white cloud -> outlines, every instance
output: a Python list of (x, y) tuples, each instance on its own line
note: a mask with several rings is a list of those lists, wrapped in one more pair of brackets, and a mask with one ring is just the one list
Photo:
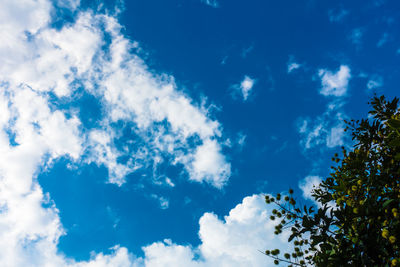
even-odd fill
[(346, 145), (346, 136), (344, 133), (345, 125), (344, 120), (346, 116), (342, 109), (344, 103), (342, 97), (347, 94), (349, 79), (350, 81), (351, 76), (349, 67), (345, 65), (341, 65), (338, 71), (334, 73), (325, 69), (320, 69), (319, 74), (322, 86), (320, 93), (325, 96), (336, 96), (327, 106), (327, 110), (321, 115), (313, 119), (308, 118), (299, 120), (298, 127), (298, 131), (303, 137), (300, 142), (305, 149), (310, 149), (320, 145), (324, 145), (329, 148)]
[(299, 186), (303, 193), (303, 197), (306, 199), (310, 200), (314, 200), (314, 198), (312, 196), (312, 192), (315, 188), (319, 186), (322, 181), (321, 177), (317, 176), (308, 176), (299, 182)]
[(243, 98), (244, 102), (245, 101), (247, 100), (254, 85), (256, 81), (256, 80), (249, 77), (250, 76), (245, 75), (242, 81), (238, 84), (233, 85), (232, 88), (238, 93), (240, 93)]
[[(122, 185), (127, 174), (141, 167), (152, 166), (156, 169), (158, 162), (162, 162), (164, 156), (174, 159), (171, 164), (182, 164), (190, 175), (189, 179), (221, 187), (229, 180), (230, 166), (222, 152), (221, 127), (217, 121), (211, 119), (205, 106), (198, 105), (178, 89), (172, 76), (154, 74), (139, 57), (132, 52), (137, 44), (126, 39), (120, 32), (121, 27), (113, 17), (88, 11), (79, 13), (75, 22), (67, 24), (56, 30), (51, 27), (52, 2), (45, 0), (30, 0), (20, 1), (4, 0), (0, 12), (0, 33), (4, 39), (0, 44), (0, 202), (2, 209), (0, 216), (0, 261), (3, 266), (135, 266), (141, 263), (121, 247), (114, 247), (109, 254), (94, 254), (90, 261), (78, 263), (57, 252), (59, 237), (65, 233), (60, 221), (57, 208), (48, 195), (44, 194), (36, 178), (41, 169), (50, 167), (52, 161), (61, 157), (66, 157), (78, 164), (93, 162), (109, 168), (109, 182)], [(79, 111), (67, 107), (62, 109), (57, 106), (57, 101), (67, 104), (77, 100), (79, 88), (84, 88), (85, 93), (91, 94), (99, 100), (105, 115), (98, 124), (88, 127), (79, 120)], [(129, 140), (121, 146), (116, 143), (122, 140), (125, 129), (131, 129), (137, 135), (137, 140)], [(79, 5), (79, 1), (66, 0), (58, 3), (73, 9)], [(199, 140), (194, 146), (189, 143), (190, 138)], [(123, 162), (120, 157), (129, 155), (130, 159)], [(167, 206), (165, 199), (160, 205)], [(215, 160), (207, 160), (207, 156)]]
[(219, 6), (219, 4), (217, 0), (201, 0), (201, 2), (205, 4), (214, 8), (218, 8)]
[(175, 187), (175, 185), (170, 178), (166, 177), (165, 179), (165, 183), (169, 186), (171, 187)]
[[(139, 167), (151, 163), (146, 161), (152, 158), (162, 158), (166, 154), (170, 154), (176, 163), (183, 163), (187, 169), (193, 163), (189, 161), (179, 162), (178, 159), (191, 158), (196, 149), (187, 142), (188, 138), (197, 137), (203, 142), (211, 138), (217, 139), (221, 137), (221, 128), (218, 122), (209, 118), (207, 108), (196, 104), (186, 95), (178, 90), (173, 77), (151, 72), (140, 58), (131, 52), (138, 45), (131, 42), (120, 33), (121, 27), (113, 17), (86, 12), (80, 14), (76, 22), (65, 26), (60, 30), (51, 29), (48, 25), (49, 18), (42, 20), (42, 29), (27, 39), (25, 30), (18, 31), (19, 24), (7, 33), (14, 36), (15, 44), (0, 47), (2, 59), (0, 79), (15, 87), (23, 83), (34, 92), (53, 93), (64, 100), (75, 101), (70, 97), (80, 85), (101, 101), (106, 115), (101, 123), (102, 127), (93, 130), (93, 134), (88, 134), (89, 148), (93, 148), (91, 160), (108, 167), (110, 174), (110, 182), (120, 185), (125, 182), (125, 176)], [(142, 147), (125, 146), (126, 151), (122, 151), (114, 145), (121, 136), (121, 129), (117, 130), (109, 126), (122, 121), (129, 127), (135, 124), (136, 134), (145, 140)], [(106, 35), (110, 35), (112, 41), (107, 50), (102, 49)], [(119, 158), (123, 155), (132, 155), (131, 161), (121, 165)], [(221, 177), (197, 177), (197, 181), (221, 180)], [(109, 137), (98, 138), (100, 132)], [(31, 30), (36, 32), (39, 25)], [(136, 162), (133, 167), (131, 162)], [(104, 138), (110, 139), (105, 142)]]
[(367, 88), (370, 90), (377, 89), (377, 88), (381, 88), (383, 85), (384, 84), (383, 79), (381, 76), (377, 75), (374, 75), (368, 80), (367, 84)]
[(166, 198), (162, 196), (159, 196), (155, 194), (152, 194), (151, 197), (159, 202), (160, 208), (163, 209), (168, 209), (169, 207), (169, 200)]
[(342, 146), (346, 144), (346, 136), (344, 131), (345, 125), (343, 120), (347, 117), (340, 111), (341, 106), (332, 104), (322, 115), (317, 117), (314, 119), (309, 118), (300, 120), (298, 126), (298, 131), (302, 136), (300, 143), (307, 150), (313, 148), (317, 146), (324, 145), (329, 148), (337, 147), (338, 146)]
[(80, 0), (60, 0), (56, 1), (57, 4), (62, 7), (67, 8), (71, 10), (75, 10), (79, 7), (80, 3)]
[[(320, 176), (311, 175), (304, 178), (304, 179), (299, 182), (299, 188), (302, 190), (304, 198), (309, 200), (313, 202), (316, 206), (321, 207), (323, 207), (322, 206), (321, 202), (316, 201), (312, 194), (314, 190), (319, 188), (323, 180)], [(325, 204), (330, 208), (332, 209), (336, 209), (337, 207), (335, 202), (333, 201), (329, 201), (329, 202)]]
[(117, 246), (113, 246), (115, 247), (110, 248), (111, 254), (105, 254), (101, 253), (97, 254), (93, 254), (90, 260), (73, 264), (71, 266), (78, 267), (138, 267), (143, 266), (142, 260), (138, 259), (128, 252), (127, 248)]
[(301, 65), (303, 64), (300, 64), (296, 62), (294, 57), (293, 55), (289, 55), (289, 59), (287, 65), (287, 73), (290, 73), (297, 69), (298, 69), (303, 66)]
[(300, 68), (301, 66), (301, 65), (295, 62), (292, 62), (288, 64), (287, 72), (290, 73), (295, 70)]
[(239, 132), (237, 136), (237, 141), (236, 141), (240, 148), (244, 148), (243, 147), (246, 143), (247, 135), (243, 134), (245, 133)]
[(174, 243), (170, 240), (165, 240), (162, 242), (157, 242), (143, 248), (145, 255), (143, 260), (146, 267), (189, 266), (199, 266), (203, 267), (212, 266), (227, 266), (231, 267), (248, 266), (274, 266), (273, 261), (260, 252), (269, 249), (277, 248), (285, 252), (288, 248), (287, 238), (289, 233), (285, 232), (282, 236), (274, 236), (274, 229), (275, 223), (268, 219), (270, 213), (267, 209), (263, 196), (258, 195), (254, 195), (249, 197), (244, 198), (243, 202), (230, 211), (228, 215), (222, 220), (212, 213), (206, 213), (201, 217), (199, 222), (200, 226), (199, 235), (201, 243), (198, 247), (193, 247), (189, 245), (179, 245)]
[(321, 79), (322, 87), (320, 93), (325, 96), (334, 96), (338, 97), (346, 95), (349, 80), (350, 80), (351, 76), (349, 67), (345, 65), (341, 65), (339, 70), (335, 74), (325, 69), (320, 69), (318, 74)]
[(344, 123), (339, 123), (339, 124), (333, 127), (329, 130), (326, 142), (327, 147), (331, 148), (339, 146), (342, 146), (344, 143), (344, 134), (345, 134), (344, 130), (345, 128)]
[(118, 163), (118, 157), (122, 155), (122, 152), (118, 151), (112, 144), (112, 141), (115, 134), (114, 130), (109, 129), (109, 132), (100, 130), (92, 130), (89, 134), (88, 139), (88, 143), (90, 150), (90, 155), (88, 159), (88, 163), (93, 162), (102, 165), (106, 166), (109, 172), (109, 182), (120, 186), (125, 183), (125, 179), (126, 175), (136, 169), (142, 167), (139, 165), (134, 166), (130, 160), (125, 164)]
[[(189, 159), (192, 163), (188, 168), (189, 173), (192, 180), (199, 181), (205, 180), (211, 183), (216, 187), (221, 188), (227, 181), (230, 175), (231, 171), (230, 164), (228, 164), (223, 156), (221, 156), (221, 148), (219, 144), (214, 140), (210, 140), (210, 139), (205, 141), (202, 145), (198, 147), (193, 157), (193, 159)], [(216, 176), (220, 179), (215, 179)]]

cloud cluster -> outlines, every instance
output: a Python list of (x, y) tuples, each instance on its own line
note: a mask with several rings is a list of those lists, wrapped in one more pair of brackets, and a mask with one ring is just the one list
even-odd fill
[(341, 111), (339, 107), (335, 105), (331, 105), (323, 114), (312, 119), (311, 118), (307, 118), (300, 120), (299, 128), (298, 131), (303, 137), (301, 141), (302, 146), (306, 149), (310, 149), (318, 146), (323, 145), (329, 148), (332, 148), (337, 146), (341, 146), (345, 144), (345, 136), (344, 131), (345, 125), (343, 121), (346, 117)]
[[(153, 73), (133, 51), (138, 45), (126, 39), (120, 32), (121, 27), (113, 17), (86, 12), (80, 13), (74, 23), (66, 24), (60, 29), (51, 28), (51, 3), (44, 1), (27, 1), (26, 5), (16, 4), (11, 1), (4, 5), (1, 30), (7, 41), (0, 44), (1, 67), (1, 86), (11, 104), (4, 107), (17, 110), (12, 121), (5, 119), (5, 128), (15, 133), (20, 140), (20, 133), (25, 129), (15, 128), (16, 122), (25, 114), (22, 107), (30, 101), (39, 101), (38, 111), (31, 111), (34, 118), (25, 117), (26, 124), (35, 123), (38, 127), (42, 123), (43, 116), (37, 116), (46, 109), (54, 109), (50, 113), (55, 114), (49, 124), (36, 130), (41, 133), (51, 135), (45, 141), (64, 146), (51, 151), (54, 157), (65, 154), (65, 147), (73, 147), (75, 151), (72, 156), (77, 157), (77, 150), (85, 150), (89, 155), (86, 160), (105, 165), (110, 171), (110, 183), (123, 184), (126, 174), (148, 163), (148, 158), (172, 158), (171, 164), (182, 164), (186, 170), (195, 174), (194, 180), (201, 181), (206, 180), (219, 187), (226, 182), (230, 174), (230, 166), (220, 152), (221, 127), (217, 121), (210, 119), (206, 107), (195, 104), (187, 95), (177, 89), (173, 77)], [(72, 104), (78, 100), (80, 88), (84, 88), (84, 93), (94, 95), (101, 104), (104, 116), (96, 127), (80, 124), (79, 114), (71, 110), (57, 110), (57, 101)], [(207, 154), (219, 159), (220, 167), (213, 165), (208, 172), (196, 167), (203, 164), (196, 161), (205, 151), (202, 147), (212, 143), (216, 148)], [(74, 133), (88, 145), (73, 145), (57, 134), (65, 134), (72, 130), (58, 126), (65, 119), (70, 124), (74, 124)], [(121, 128), (132, 129), (136, 139), (143, 141), (131, 146), (127, 144), (121, 149), (114, 144), (129, 137), (122, 135)], [(131, 161), (121, 163), (120, 159), (121, 155), (132, 155)], [(189, 138), (197, 140), (194, 145), (189, 145)], [(17, 17), (25, 18), (20, 21)], [(78, 124), (81, 129), (76, 130)]]
[(174, 243), (170, 240), (165, 240), (162, 242), (157, 242), (143, 248), (146, 256), (142, 260), (145, 266), (150, 267), (185, 266), (207, 267), (216, 266), (242, 267), (247, 266), (273, 266), (273, 261), (260, 252), (266, 249), (273, 249), (277, 248), (283, 251), (288, 250), (287, 238), (289, 233), (285, 233), (278, 237), (273, 234), (275, 224), (268, 218), (270, 214), (266, 209), (266, 205), (263, 196), (255, 195), (243, 198), (243, 202), (239, 204), (229, 212), (229, 215), (222, 220), (212, 213), (206, 213), (201, 217), (199, 222), (200, 226), (199, 235), (201, 243), (198, 247), (193, 247), (189, 245), (179, 245)]
[(344, 121), (347, 117), (342, 108), (344, 104), (343, 99), (347, 93), (349, 81), (351, 79), (350, 68), (345, 65), (341, 65), (338, 71), (334, 72), (324, 69), (320, 69), (318, 73), (321, 80), (321, 85), (320, 94), (330, 98), (330, 101), (325, 112), (315, 118), (303, 118), (299, 120), (298, 130), (302, 137), (300, 142), (306, 150), (322, 145), (326, 147), (331, 148), (338, 146), (342, 146), (346, 144), (344, 130), (345, 126)]
[[(139, 45), (123, 37), (121, 27), (114, 17), (89, 11), (78, 12), (79, 1), (55, 1), (55, 3), (76, 13), (76, 19), (57, 28), (52, 27), (54, 9), (53, 2), (48, 0), (31, 0), (21, 1), (3, 0), (0, 12), (0, 33), (3, 37), (0, 46), (0, 156), (0, 261), (2, 266), (134, 266), (138, 264), (125, 248), (113, 247), (109, 255), (97, 254), (90, 261), (77, 263), (56, 251), (60, 236), (65, 234), (58, 215), (58, 210), (48, 194), (44, 194), (36, 178), (43, 169), (50, 167), (53, 161), (61, 157), (67, 157), (76, 164), (96, 163), (109, 169), (109, 182), (119, 185), (124, 184), (126, 175), (140, 168), (151, 166), (156, 174), (158, 164), (164, 161), (170, 164), (183, 167), (192, 181), (207, 182), (216, 187), (223, 187), (230, 175), (230, 166), (222, 152), (222, 137), (220, 124), (215, 120), (211, 119), (206, 107), (195, 103), (191, 98), (178, 89), (173, 77), (152, 72), (135, 52)], [(87, 106), (77, 104), (85, 94), (94, 97), (99, 104), (102, 116), (99, 120), (88, 123), (81, 119)], [(166, 199), (160, 199), (164, 208), (168, 204)]]

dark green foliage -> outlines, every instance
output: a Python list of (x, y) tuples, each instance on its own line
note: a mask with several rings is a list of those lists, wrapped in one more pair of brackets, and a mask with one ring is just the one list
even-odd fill
[(286, 229), (290, 229), (291, 234), (288, 240), (295, 249), (290, 253), (285, 253), (282, 257), (276, 249), (266, 255), (273, 258), (275, 263), (286, 263), (290, 266), (393, 266), (400, 265), (400, 222), (399, 218), (400, 204), (400, 112), (397, 98), (387, 102), (383, 96), (374, 98), (371, 102), (372, 108), (369, 119), (346, 122), (347, 126), (346, 131), (350, 131), (355, 145), (351, 151), (347, 151), (343, 148), (343, 157), (336, 154), (332, 159), (334, 163), (331, 174), (319, 186), (315, 187), (312, 194), (316, 202), (320, 204), (318, 208), (304, 206), (300, 207), (296, 202), (293, 196), (293, 189), (289, 190), (288, 195), (277, 195), (275, 199), (266, 195), (266, 203), (273, 204), (277, 206), (272, 217), (279, 222), (275, 229), (275, 234), (279, 234)]

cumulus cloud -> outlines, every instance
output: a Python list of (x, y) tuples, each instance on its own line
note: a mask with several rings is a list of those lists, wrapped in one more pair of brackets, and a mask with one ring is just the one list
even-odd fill
[(197, 247), (176, 244), (169, 240), (165, 240), (162, 242), (157, 242), (143, 248), (145, 253), (145, 257), (141, 259), (146, 267), (189, 266), (207, 267), (210, 266), (228, 266), (232, 267), (247, 266), (274, 266), (273, 262), (260, 252), (266, 249), (277, 248), (285, 252), (288, 248), (287, 238), (289, 233), (284, 231), (283, 235), (278, 237), (274, 235), (274, 223), (268, 219), (271, 213), (267, 209), (263, 196), (259, 195), (253, 195), (243, 199), (243, 201), (230, 211), (228, 215), (221, 219), (212, 213), (206, 213), (200, 218), (199, 223), (200, 227), (199, 234), (201, 244)]
[(318, 74), (321, 79), (322, 89), (321, 87), (320, 93), (325, 96), (334, 96), (338, 97), (346, 95), (349, 80), (350, 80), (351, 76), (349, 67), (345, 65), (341, 65), (338, 71), (335, 73), (325, 69), (320, 69)]
[[(205, 180), (210, 182), (216, 187), (221, 188), (226, 182), (230, 175), (231, 170), (229, 164), (225, 162), (225, 158), (221, 155), (220, 147), (215, 140), (206, 140), (202, 145), (198, 147), (192, 159), (189, 160), (193, 163), (187, 168), (190, 174), (190, 178), (196, 181), (200, 181)], [(216, 176), (220, 179), (215, 179)]]
[[(167, 161), (171, 164), (181, 164), (191, 180), (208, 183), (221, 188), (228, 180), (231, 166), (222, 153), (223, 143), (220, 123), (210, 118), (207, 107), (195, 103), (191, 98), (178, 89), (173, 77), (152, 72), (135, 52), (137, 44), (125, 38), (120, 31), (121, 27), (114, 17), (89, 11), (77, 12), (76, 20), (56, 29), (52, 28), (53, 2), (46, 0), (34, 0), (18, 1), (4, 0), (0, 12), (0, 34), (5, 38), (0, 44), (0, 204), (0, 261), (3, 266), (135, 266), (140, 263), (122, 247), (113, 247), (109, 254), (94, 254), (90, 261), (78, 263), (58, 253), (57, 246), (60, 237), (65, 233), (60, 221), (57, 208), (48, 195), (44, 194), (36, 179), (41, 169), (50, 167), (54, 159), (66, 157), (78, 164), (95, 163), (107, 167), (109, 171), (109, 182), (119, 185), (125, 183), (126, 175), (140, 168), (151, 166), (157, 172), (158, 162)], [(82, 94), (90, 94), (100, 103), (102, 117), (98, 122), (88, 125), (80, 118), (85, 106), (77, 108), (74, 104)], [(77, 9), (79, 1), (65, 0), (56, 3), (66, 8)], [(127, 131), (135, 139), (124, 136)], [(167, 200), (159, 204), (167, 208)]]

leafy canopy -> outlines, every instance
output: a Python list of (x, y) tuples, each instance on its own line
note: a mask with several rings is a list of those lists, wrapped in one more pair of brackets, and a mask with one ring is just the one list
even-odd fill
[(264, 253), (274, 259), (275, 264), (286, 263), (290, 266), (400, 266), (400, 115), (397, 98), (388, 101), (382, 96), (373, 98), (371, 102), (372, 109), (368, 119), (346, 122), (347, 126), (345, 130), (350, 131), (355, 144), (352, 150), (347, 152), (344, 147), (342, 158), (336, 154), (332, 159), (334, 163), (331, 174), (318, 186), (313, 189), (312, 196), (319, 205), (315, 207), (299, 207), (293, 195), (293, 190), (289, 190), (287, 195), (278, 194), (274, 197), (269, 196), (265, 197), (267, 204), (273, 204), (277, 206), (272, 212), (270, 219), (279, 221), (275, 228), (275, 234), (280, 235), (284, 229), (290, 229), (291, 234), (288, 241), (295, 249), (290, 253), (281, 254), (278, 249), (268, 250)]

